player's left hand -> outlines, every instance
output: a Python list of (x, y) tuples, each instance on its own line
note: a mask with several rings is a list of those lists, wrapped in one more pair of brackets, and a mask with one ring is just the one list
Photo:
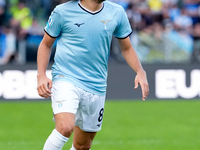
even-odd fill
[(135, 84), (134, 89), (137, 89), (138, 88), (138, 84), (140, 84), (142, 92), (142, 99), (144, 102), (147, 97), (149, 92), (149, 87), (147, 79), (146, 72), (143, 70), (139, 71), (138, 71), (136, 76), (135, 79)]

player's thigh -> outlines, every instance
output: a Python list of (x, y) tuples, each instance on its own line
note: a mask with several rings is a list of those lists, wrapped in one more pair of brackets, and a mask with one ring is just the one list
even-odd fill
[(71, 113), (63, 112), (64, 113), (59, 113), (54, 115), (55, 123), (55, 127), (58, 132), (67, 137), (71, 137), (70, 136), (72, 133), (74, 129), (75, 125), (75, 114)]
[(78, 150), (79, 149), (89, 150), (92, 144), (92, 142), (97, 132), (87, 132), (82, 130), (77, 126), (75, 126), (73, 138), (73, 143), (74, 147)]
[(53, 92), (52, 97), (52, 105), (54, 116), (56, 128), (62, 135), (69, 137), (73, 131), (75, 124), (75, 115), (77, 111), (79, 103), (79, 96), (77, 88), (72, 84), (67, 82), (61, 81), (57, 81), (53, 83), (52, 92)]

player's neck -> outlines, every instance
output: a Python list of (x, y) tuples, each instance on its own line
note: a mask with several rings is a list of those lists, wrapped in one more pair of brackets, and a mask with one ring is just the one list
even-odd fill
[(99, 2), (99, 0), (80, 0), (81, 5), (87, 9), (93, 12), (97, 11), (101, 9), (103, 5), (103, 2)]

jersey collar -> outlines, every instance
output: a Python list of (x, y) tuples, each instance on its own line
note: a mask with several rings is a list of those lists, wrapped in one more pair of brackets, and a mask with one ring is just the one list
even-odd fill
[(103, 2), (103, 6), (98, 10), (94, 12), (91, 11), (84, 7), (80, 2), (79, 0), (78, 4), (80, 7), (81, 8), (88, 13), (92, 14), (93, 15), (94, 15), (102, 11), (104, 7), (104, 3)]

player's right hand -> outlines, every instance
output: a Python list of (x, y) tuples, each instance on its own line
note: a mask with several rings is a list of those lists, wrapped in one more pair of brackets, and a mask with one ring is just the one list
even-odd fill
[(47, 98), (51, 97), (52, 91), (51, 93), (52, 84), (52, 80), (51, 80), (45, 76), (39, 76), (38, 74), (37, 79), (37, 88), (38, 94), (42, 97)]

